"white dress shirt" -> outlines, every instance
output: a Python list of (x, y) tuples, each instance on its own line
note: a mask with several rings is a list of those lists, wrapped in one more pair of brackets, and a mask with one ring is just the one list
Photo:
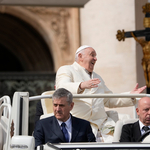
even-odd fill
[[(142, 128), (144, 127), (142, 126), (146, 126), (139, 120), (139, 124), (141, 133), (142, 136), (145, 132)], [(148, 127), (150, 128), (150, 124)]]
[[(69, 136), (69, 143), (71, 141), (72, 133), (72, 126), (71, 115), (68, 120), (65, 122), (64, 123), (66, 124), (66, 128), (68, 132)], [(58, 122), (61, 129), (62, 131), (62, 126), (61, 125), (63, 122), (57, 119)]]

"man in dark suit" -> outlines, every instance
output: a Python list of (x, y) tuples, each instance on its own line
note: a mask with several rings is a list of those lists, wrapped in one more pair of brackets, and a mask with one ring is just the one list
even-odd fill
[(127, 124), (123, 126), (121, 135), (120, 140), (120, 142), (138, 142), (140, 137), (148, 130), (150, 129), (150, 98), (148, 97), (144, 97), (140, 99), (138, 103), (138, 107), (136, 109), (137, 115), (139, 116), (139, 120), (136, 122), (131, 124)]
[(53, 102), (53, 106), (54, 116), (43, 119), (38, 121), (36, 124), (34, 132), (35, 142), (35, 148), (36, 146), (44, 144), (48, 142), (53, 143), (72, 142), (95, 142), (96, 140), (89, 122), (85, 120), (78, 118), (75, 117), (70, 114), (70, 112), (72, 109), (74, 105), (74, 104), (72, 101), (73, 97), (71, 93), (67, 90), (63, 88), (59, 88), (61, 89), (56, 90), (53, 95), (52, 98)]

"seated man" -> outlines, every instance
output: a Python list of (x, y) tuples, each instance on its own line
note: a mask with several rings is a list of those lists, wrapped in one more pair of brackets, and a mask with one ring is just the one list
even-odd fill
[[(64, 88), (68, 90), (73, 94), (112, 94), (112, 91), (106, 86), (104, 81), (101, 76), (94, 72), (94, 67), (97, 61), (97, 55), (96, 50), (89, 46), (85, 45), (78, 48), (75, 55), (75, 61), (72, 65), (68, 65), (62, 66), (58, 69), (56, 76), (56, 89), (60, 88)], [(99, 139), (103, 140), (105, 142), (112, 142), (113, 137), (112, 135), (115, 124), (114, 120), (107, 115), (104, 107), (112, 108), (119, 107), (125, 107), (132, 106), (136, 103), (136, 99), (126, 98), (122, 98), (118, 99), (114, 98), (81, 98), (77, 99), (74, 99), (74, 107), (71, 112), (74, 116), (90, 121), (93, 131), (93, 132), (97, 138), (97, 142)], [(131, 92), (128, 92), (128, 94), (136, 94), (141, 93), (144, 89), (145, 91), (146, 86), (139, 88), (138, 87), (138, 83)]]
[(137, 114), (139, 117), (139, 121), (136, 122), (131, 124), (126, 124), (123, 126), (121, 135), (120, 142), (138, 142), (138, 141), (141, 136), (142, 135), (148, 130), (150, 129), (150, 98), (148, 97), (144, 97), (140, 99), (138, 103), (138, 107), (136, 109)]
[(53, 143), (72, 142), (95, 142), (95, 137), (92, 131), (92, 129), (89, 122), (85, 120), (74, 117), (70, 114), (70, 112), (75, 104), (72, 102), (73, 98), (72, 93), (67, 90), (63, 88), (59, 88), (61, 89), (56, 90), (53, 95), (52, 97), (53, 105), (54, 116), (49, 117), (38, 121), (36, 124), (34, 132), (35, 142), (35, 148), (36, 146), (44, 144), (48, 142)]

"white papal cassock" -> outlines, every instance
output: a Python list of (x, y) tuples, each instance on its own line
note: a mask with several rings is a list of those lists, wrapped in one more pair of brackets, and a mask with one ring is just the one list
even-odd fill
[[(116, 99), (116, 98), (82, 98), (78, 99), (74, 99), (74, 103), (75, 103), (73, 110), (70, 112), (75, 116), (90, 121), (93, 131), (96, 137), (98, 129), (102, 132), (105, 127), (109, 125), (111, 126), (115, 126), (115, 122), (110, 118), (107, 115), (104, 107), (112, 108), (119, 107), (133, 106), (135, 102), (136, 101), (129, 98)], [(75, 62), (71, 65), (66, 65), (59, 68), (56, 75), (56, 89), (61, 88), (65, 88), (74, 94), (78, 94), (79, 92), (79, 87), (80, 83), (94, 78), (99, 78), (101, 82), (99, 84), (97, 88), (86, 89), (81, 93), (84, 94), (112, 94), (112, 91), (109, 90), (100, 76), (94, 72), (93, 72), (91, 76), (89, 75), (87, 71), (76, 62)], [(105, 136), (104, 139), (105, 141)]]

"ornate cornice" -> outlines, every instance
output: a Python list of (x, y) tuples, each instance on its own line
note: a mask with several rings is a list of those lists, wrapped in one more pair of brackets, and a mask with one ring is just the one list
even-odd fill
[(67, 25), (67, 21), (70, 15), (68, 9), (69, 8), (57, 8), (41, 7), (24, 7), (31, 12), (35, 13), (39, 16), (50, 25), (51, 28), (54, 32), (58, 39), (58, 44), (61, 50), (68, 50), (69, 46), (68, 29)]

